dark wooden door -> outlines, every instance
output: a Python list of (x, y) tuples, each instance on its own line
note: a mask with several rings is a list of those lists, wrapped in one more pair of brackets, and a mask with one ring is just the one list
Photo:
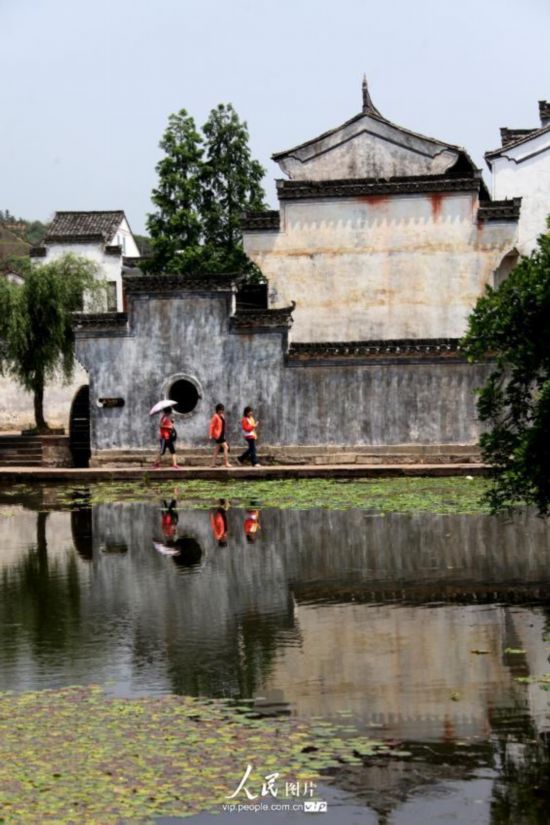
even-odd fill
[(88, 467), (91, 453), (90, 446), (90, 417), (89, 394), (89, 386), (85, 385), (77, 391), (72, 403), (70, 417), (70, 447), (75, 467)]

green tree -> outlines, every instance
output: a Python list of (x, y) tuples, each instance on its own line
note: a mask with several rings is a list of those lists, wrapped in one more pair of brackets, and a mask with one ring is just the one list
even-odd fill
[(148, 216), (147, 224), (153, 253), (151, 268), (155, 270), (180, 271), (185, 272), (194, 269), (200, 256), (202, 235), (202, 221), (200, 213), (200, 177), (202, 154), (202, 139), (196, 128), (192, 117), (183, 109), (169, 117), (168, 125), (159, 145), (165, 154), (156, 167), (158, 175), (158, 185), (152, 194), (152, 201), (158, 210)]
[(488, 358), (494, 359), (494, 366), (478, 397), (478, 412), (481, 420), (489, 426), (480, 441), (484, 460), (490, 465), (493, 482), (488, 498), (494, 511), (521, 501), (535, 505), (542, 516), (550, 514), (550, 234), (539, 237), (538, 246), (529, 257), (524, 258), (497, 289), (487, 288), (486, 292), (478, 301), (471, 316), (463, 345), (470, 360), (477, 361)]
[(0, 366), (4, 372), (13, 376), (28, 391), (33, 393), (35, 422), (38, 432), (48, 432), (49, 428), (44, 416), (43, 404), (45, 384), (61, 371), (67, 381), (71, 378), (74, 366), (74, 337), (72, 328), (73, 312), (81, 310), (84, 296), (91, 307), (94, 299), (101, 300), (99, 294), (105, 287), (95, 278), (96, 266), (88, 260), (67, 254), (62, 258), (43, 265), (32, 265), (24, 259), (20, 259), (18, 271), (24, 270), (24, 282), (21, 286), (7, 283), (4, 278), (0, 280)]
[(265, 210), (264, 195), (261, 183), (265, 171), (251, 156), (248, 144), (249, 136), (246, 123), (241, 122), (231, 104), (221, 104), (211, 112), (203, 129), (204, 137), (197, 132), (193, 118), (184, 110), (170, 116), (168, 126), (159, 145), (165, 154), (157, 165), (158, 185), (151, 195), (157, 210), (148, 216), (147, 222), (153, 253), (148, 268), (155, 271), (208, 273), (241, 272), (250, 276), (260, 273), (243, 252), (240, 223), (244, 210)]
[(266, 207), (262, 181), (265, 171), (261, 165), (251, 157), (247, 124), (241, 121), (231, 104), (221, 104), (212, 110), (203, 128), (205, 140), (205, 161), (202, 168), (202, 199), (201, 208), (204, 225), (204, 268), (211, 272), (245, 272), (249, 274), (253, 271), (253, 265), (244, 253), (242, 245), (241, 219), (244, 211), (264, 211)]

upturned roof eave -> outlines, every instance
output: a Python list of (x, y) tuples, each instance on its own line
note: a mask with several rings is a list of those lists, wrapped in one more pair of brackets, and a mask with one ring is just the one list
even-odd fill
[(517, 140), (506, 145), (493, 150), (490, 150), (484, 153), (484, 158), (490, 169), (491, 167), (491, 160), (507, 153), (508, 151), (537, 138), (546, 133), (550, 132), (550, 123), (548, 125), (535, 130), (529, 134)]

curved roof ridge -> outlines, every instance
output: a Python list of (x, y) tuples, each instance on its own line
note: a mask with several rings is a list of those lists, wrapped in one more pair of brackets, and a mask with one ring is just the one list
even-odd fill
[[(296, 145), (286, 150), (272, 154), (272, 159), (276, 161), (310, 145), (327, 138), (357, 121), (365, 117), (370, 117), (388, 125), (397, 130), (406, 134), (446, 148), (455, 150), (464, 153), (471, 160), (466, 150), (461, 146), (454, 144), (419, 133), (402, 126), (391, 121), (382, 115), (376, 110), (371, 109), (367, 111), (363, 111), (336, 127), (326, 131), (319, 135), (313, 138)], [(475, 167), (472, 160), (472, 165)]]
[(507, 152), (512, 149), (537, 137), (550, 131), (550, 124), (547, 125), (534, 130), (529, 134), (517, 139), (517, 140), (509, 143), (496, 149), (485, 152), (484, 157), (487, 161), (490, 158), (496, 157)]

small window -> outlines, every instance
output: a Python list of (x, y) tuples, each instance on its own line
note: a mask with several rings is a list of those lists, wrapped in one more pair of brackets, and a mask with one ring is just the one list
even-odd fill
[(117, 312), (117, 285), (115, 281), (109, 281), (107, 284), (107, 312)]
[(199, 392), (195, 384), (188, 380), (184, 379), (178, 379), (169, 387), (168, 397), (177, 402), (175, 409), (176, 413), (184, 414), (192, 412), (195, 408), (199, 399)]

